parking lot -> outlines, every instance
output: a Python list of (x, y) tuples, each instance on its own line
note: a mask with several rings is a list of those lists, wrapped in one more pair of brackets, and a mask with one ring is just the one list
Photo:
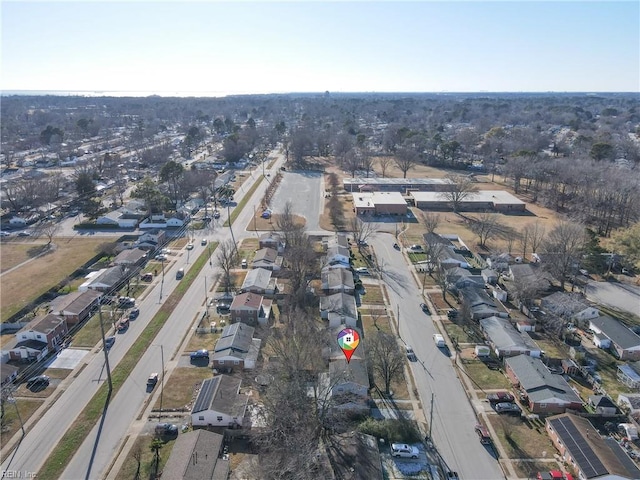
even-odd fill
[(320, 230), (319, 221), (321, 210), (323, 206), (323, 194), (322, 187), (323, 181), (323, 176), (322, 172), (310, 171), (293, 171), (291, 172), (283, 172), (282, 179), (270, 206), (274, 213), (277, 214), (283, 211), (287, 201), (291, 201), (293, 212), (294, 213), (305, 217), (307, 222), (306, 227), (307, 231), (315, 231)]

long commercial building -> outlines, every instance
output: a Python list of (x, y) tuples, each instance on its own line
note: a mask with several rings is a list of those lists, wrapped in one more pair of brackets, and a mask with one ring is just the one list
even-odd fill
[(443, 178), (375, 178), (356, 177), (343, 179), (344, 189), (348, 192), (399, 192), (405, 194), (412, 191), (423, 191), (434, 192), (451, 191), (453, 183), (451, 180)]

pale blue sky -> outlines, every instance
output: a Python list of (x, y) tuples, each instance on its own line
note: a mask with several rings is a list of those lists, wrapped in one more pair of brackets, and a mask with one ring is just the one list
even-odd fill
[(2, 1), (2, 52), (0, 86), (1, 90), (85, 90), (162, 92), (266, 93), (331, 91), (339, 92), (542, 91), (640, 91), (640, 1), (491, 2), (475, 1), (352, 2), (336, 1), (243, 2), (201, 1), (175, 3), (160, 1), (97, 2)]

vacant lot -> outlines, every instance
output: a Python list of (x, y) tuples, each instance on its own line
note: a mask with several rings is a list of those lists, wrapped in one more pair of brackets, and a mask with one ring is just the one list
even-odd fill
[(72, 237), (55, 239), (55, 246), (49, 253), (29, 261), (41, 251), (43, 242), (13, 242), (3, 243), (0, 247), (0, 263), (3, 272), (20, 264), (18, 268), (2, 275), (2, 291), (0, 295), (0, 321), (5, 321), (36, 298), (61, 282), (78, 268), (101, 251), (101, 245), (108, 243), (111, 239), (97, 238)]
[[(175, 368), (169, 379), (165, 379), (162, 408), (165, 409), (175, 409), (184, 408), (191, 404), (195, 397), (196, 387), (199, 388), (203, 381), (208, 378), (212, 378), (213, 374), (211, 369), (207, 367), (197, 367), (181, 367)], [(159, 409), (160, 405), (160, 399), (158, 399), (154, 407), (155, 409)]]
[[(116, 478), (136, 479), (144, 479), (157, 478), (155, 474), (155, 455), (151, 448), (152, 442), (156, 437), (152, 435), (140, 435), (129, 452)], [(159, 466), (157, 471), (161, 473), (170, 455), (176, 439), (162, 439), (162, 445), (158, 452), (159, 456)]]
[(531, 425), (517, 417), (500, 415), (490, 415), (489, 420), (495, 430), (500, 442), (507, 453), (508, 458), (519, 459), (533, 459), (552, 458), (556, 451), (547, 434), (542, 426), (535, 426)]
[(19, 432), (22, 426), (22, 422), (26, 422), (35, 412), (38, 408), (42, 405), (43, 401), (39, 399), (32, 399), (20, 398), (13, 404), (7, 404), (5, 407), (5, 415), (2, 423), (2, 427), (0, 433), (0, 448), (3, 448), (11, 439), (15, 433)]

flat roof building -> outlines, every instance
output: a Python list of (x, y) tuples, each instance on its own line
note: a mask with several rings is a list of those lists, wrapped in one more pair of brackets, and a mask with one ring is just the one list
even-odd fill
[(405, 215), (407, 211), (407, 203), (400, 192), (359, 192), (357, 193), (352, 193), (353, 198), (354, 210), (357, 215)]
[[(522, 212), (526, 211), (526, 203), (506, 191), (484, 190), (471, 193), (460, 202), (459, 209), (464, 211), (475, 210), (492, 210), (502, 212)], [(442, 210), (452, 208), (450, 200), (440, 192), (413, 191), (409, 193), (416, 207), (423, 209)]]
[(395, 192), (406, 193), (410, 191), (447, 191), (451, 190), (453, 183), (450, 179), (440, 178), (373, 178), (355, 177), (353, 178), (347, 178), (343, 179), (343, 186), (346, 191), (351, 192), (368, 192), (366, 191)]

